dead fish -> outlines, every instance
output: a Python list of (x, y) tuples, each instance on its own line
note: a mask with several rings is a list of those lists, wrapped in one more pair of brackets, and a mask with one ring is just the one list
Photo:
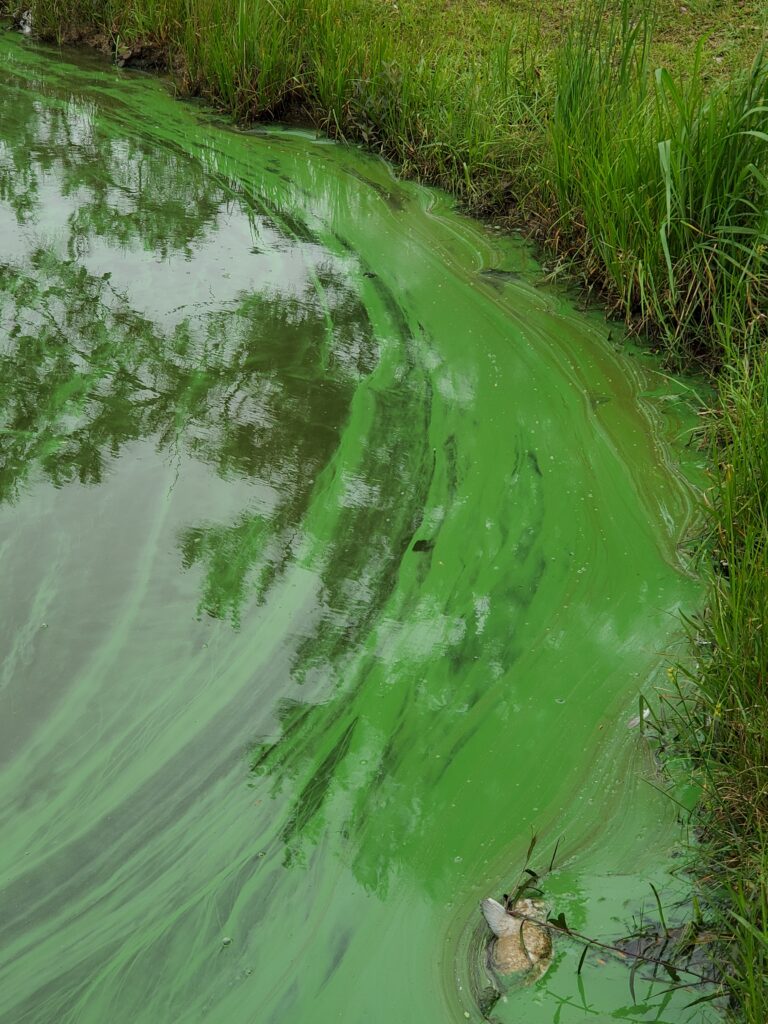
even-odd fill
[(541, 976), (550, 965), (552, 954), (552, 942), (549, 930), (542, 925), (547, 920), (547, 909), (542, 902), (529, 899), (520, 899), (508, 910), (494, 899), (489, 898), (482, 901), (481, 910), (495, 938), (489, 946), (490, 965), (500, 974), (531, 974), (536, 977)]

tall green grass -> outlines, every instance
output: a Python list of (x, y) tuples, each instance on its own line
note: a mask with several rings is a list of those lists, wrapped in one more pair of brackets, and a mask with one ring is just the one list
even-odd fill
[(567, 267), (601, 292), (627, 323), (648, 333), (676, 365), (696, 363), (715, 373), (720, 401), (709, 426), (714, 477), (705, 510), (712, 560), (708, 612), (695, 626), (696, 673), (678, 722), (683, 745), (707, 784), (699, 818), (706, 839), (701, 852), (718, 884), (704, 887), (717, 907), (731, 968), (728, 978), (735, 1014), (751, 1024), (768, 1022), (768, 893), (768, 665), (765, 634), (768, 620), (768, 55), (756, 39), (754, 59), (728, 81), (707, 85), (696, 60), (682, 79), (652, 66), (653, 20), (647, 9), (626, 0), (584, 0), (555, 51), (541, 52), (534, 31), (518, 38), (500, 30), (474, 49), (435, 39), (427, 48), (392, 30), (384, 6), (367, 0), (0, 0), (0, 9), (12, 13), (31, 5), (36, 30), (48, 39), (98, 38), (121, 50), (142, 45), (161, 51), (179, 85), (243, 119), (298, 117), (335, 136), (361, 142), (397, 162), (404, 173), (446, 187), (474, 211), (525, 219)]
[(726, 979), (733, 998), (734, 1017), (755, 1023), (768, 1020), (768, 635), (768, 354), (765, 348), (732, 357), (720, 371), (718, 412), (709, 425), (713, 482), (706, 493), (707, 549), (711, 558), (707, 612), (691, 624), (691, 640), (697, 657), (674, 714), (684, 752), (692, 761), (705, 791), (697, 820), (702, 840), (701, 876), (708, 877), (705, 889), (713, 898), (731, 967)]
[(661, 334), (667, 351), (679, 362), (705, 356), (717, 363), (725, 351), (754, 343), (765, 334), (768, 291), (768, 52), (759, 50), (750, 69), (720, 88), (706, 89), (696, 66), (686, 82), (675, 82), (667, 71), (649, 69), (650, 18), (624, 2), (615, 18), (605, 23), (609, 4), (599, 3), (570, 28), (557, 65), (554, 109), (548, 127), (561, 235), (569, 252), (577, 254), (590, 277), (607, 286), (628, 319)]

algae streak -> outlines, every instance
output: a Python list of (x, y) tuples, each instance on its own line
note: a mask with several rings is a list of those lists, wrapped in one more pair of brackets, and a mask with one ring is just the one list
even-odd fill
[[(675, 549), (691, 505), (661, 434), (680, 429), (683, 406), (667, 378), (615, 351), (600, 320), (531, 285), (526, 252), (453, 215), (438, 195), (396, 182), (381, 162), (293, 132), (235, 134), (173, 102), (158, 84), (81, 58), (76, 65), (6, 37), (0, 38), (0, 454), (0, 536), (3, 580), (0, 745), (0, 1018), (13, 1024), (103, 1024), (444, 1021), (480, 1017), (471, 983), (479, 898), (503, 891), (536, 829), (549, 849), (563, 832), (562, 861), (547, 894), (583, 930), (614, 936), (647, 896), (649, 879), (663, 886), (678, 833), (672, 807), (639, 779), (648, 762), (625, 724), (698, 590), (680, 571)], [(496, 1007), (496, 1019), (540, 1024), (591, 1019), (703, 1021), (705, 1012), (636, 979), (642, 1006), (632, 1007), (622, 965), (595, 966), (581, 995), (575, 967), (580, 951), (560, 944), (548, 975)]]

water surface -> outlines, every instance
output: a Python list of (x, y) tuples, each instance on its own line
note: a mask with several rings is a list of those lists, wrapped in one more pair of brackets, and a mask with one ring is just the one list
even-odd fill
[[(456, 215), (438, 194), (397, 182), (380, 161), (285, 129), (240, 134), (171, 99), (159, 82), (0, 37), (0, 820), (0, 1019), (11, 1024), (239, 1024), (480, 1020), (479, 898), (507, 890), (536, 831), (543, 863), (563, 836), (546, 895), (574, 926), (610, 940), (651, 909), (649, 881), (675, 899), (682, 889), (668, 874), (682, 838), (673, 807), (646, 780), (654, 771), (644, 746), (626, 725), (678, 637), (678, 613), (699, 595), (678, 559), (692, 496), (678, 469), (686, 429), (685, 390), (612, 341), (606, 323), (539, 285), (528, 251)], [(637, 977), (633, 1006), (624, 965), (595, 961), (577, 978), (578, 946), (559, 942), (552, 971), (494, 1006), (494, 1020), (573, 1024), (587, 1020), (704, 1021), (708, 1012)]]

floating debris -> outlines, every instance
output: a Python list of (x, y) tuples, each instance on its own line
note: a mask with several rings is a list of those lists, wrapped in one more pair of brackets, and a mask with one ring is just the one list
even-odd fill
[(534, 972), (536, 977), (541, 976), (550, 965), (552, 954), (552, 939), (549, 931), (544, 925), (547, 919), (547, 908), (543, 902), (526, 898), (517, 900), (511, 908), (507, 909), (495, 900), (489, 898), (482, 901), (481, 910), (495, 938), (489, 946), (489, 963), (499, 974), (525, 973)]

